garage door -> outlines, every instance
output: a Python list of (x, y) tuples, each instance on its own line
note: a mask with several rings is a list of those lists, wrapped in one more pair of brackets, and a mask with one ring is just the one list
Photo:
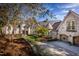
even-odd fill
[(79, 36), (77, 36), (73, 38), (74, 45), (75, 44), (79, 46)]

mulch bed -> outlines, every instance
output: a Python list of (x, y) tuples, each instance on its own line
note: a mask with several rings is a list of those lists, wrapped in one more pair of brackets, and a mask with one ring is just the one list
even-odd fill
[(8, 39), (3, 36), (0, 35), (0, 55), (3, 56), (33, 56), (34, 55), (33, 52), (32, 48), (28, 41), (24, 40), (23, 38), (17, 39)]

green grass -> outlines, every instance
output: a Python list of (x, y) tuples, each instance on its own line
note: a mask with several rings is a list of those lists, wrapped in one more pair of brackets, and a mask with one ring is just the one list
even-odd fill
[(35, 35), (27, 35), (29, 36), (24, 36), (23, 38), (29, 41), (33, 42), (38, 41), (39, 36)]

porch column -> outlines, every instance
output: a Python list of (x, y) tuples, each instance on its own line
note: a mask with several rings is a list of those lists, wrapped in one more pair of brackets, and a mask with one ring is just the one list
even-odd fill
[(31, 30), (29, 26), (28, 31), (29, 36), (31, 34)]

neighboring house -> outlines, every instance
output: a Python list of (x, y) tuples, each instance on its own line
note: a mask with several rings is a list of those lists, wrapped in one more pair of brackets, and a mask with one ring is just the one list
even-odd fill
[(53, 20), (45, 22), (43, 21), (39, 22), (40, 25), (48, 27), (47, 26), (47, 24), (51, 23), (50, 24), (52, 25), (57, 22), (59, 22), (59, 20)]
[(12, 34), (13, 28), (10, 24), (5, 25), (2, 29), (2, 33), (7, 34)]
[[(41, 22), (40, 25), (43, 26), (49, 30), (48, 36), (49, 35), (51, 38), (52, 36), (52, 40), (53, 39), (57, 39), (57, 34), (58, 34), (56, 29), (57, 29), (61, 22), (62, 21), (55, 21), (51, 22)], [(50, 40), (51, 40), (51, 39), (50, 39)]]
[(52, 26), (49, 22), (46, 27), (48, 28), (49, 32), (54, 28)]
[(65, 18), (64, 17), (64, 22), (63, 20), (57, 29), (58, 31), (58, 39), (69, 42), (73, 44), (75, 44), (79, 45), (79, 15), (72, 11), (69, 11)]
[(53, 28), (51, 32), (50, 33), (52, 34), (50, 34), (52, 37), (52, 39), (57, 39), (57, 35), (58, 35), (57, 29), (61, 22), (62, 21), (59, 21), (55, 23), (52, 25)]
[(22, 22), (21, 23), (17, 25), (14, 27), (10, 24), (5, 25), (2, 29), (2, 32), (5, 34), (26, 34), (24, 35), (29, 34), (36, 34), (36, 30), (35, 32), (36, 27), (41, 26), (45, 26), (43, 27), (48, 28), (49, 32), (50, 35), (50, 30), (51, 32), (53, 28), (52, 25), (48, 22), (41, 23), (30, 25), (26, 24), (28, 23)]
[[(49, 22), (41, 22), (38, 24), (48, 29), (49, 31), (50, 34), (50, 30), (51, 32), (53, 28), (51, 23)], [(54, 25), (54, 22), (53, 23)]]
[(19, 28), (17, 26), (15, 27), (12, 26), (13, 29), (12, 34), (19, 34)]
[(38, 24), (32, 24), (34, 25), (30, 26), (30, 30), (31, 34), (37, 34), (36, 29), (36, 27), (41, 26)]
[(27, 25), (23, 23), (24, 24), (16, 25), (14, 28), (11, 24), (5, 25), (2, 29), (2, 33), (7, 34), (5, 35), (10, 34), (30, 34), (30, 27), (27, 27)]

